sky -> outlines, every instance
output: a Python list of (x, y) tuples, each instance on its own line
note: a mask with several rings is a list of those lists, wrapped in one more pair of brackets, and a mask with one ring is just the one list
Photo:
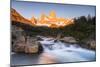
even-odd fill
[(46, 13), (44, 14), (49, 15), (50, 11), (52, 11), (52, 10), (56, 12), (57, 17), (70, 18), (72, 18), (82, 16), (88, 16), (90, 13), (91, 16), (95, 16), (95, 11), (96, 7), (95, 6), (83, 5), (79, 5), (65, 4), (61, 4), (47, 3), (34, 2), (20, 1), (12, 1), (11, 6), (13, 8), (19, 13), (26, 18), (30, 18), (29, 19), (33, 16), (37, 18), (39, 18), (42, 13)]

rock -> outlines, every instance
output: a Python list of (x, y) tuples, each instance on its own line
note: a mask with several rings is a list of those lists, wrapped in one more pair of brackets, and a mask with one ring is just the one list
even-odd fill
[(91, 49), (95, 50), (96, 48), (96, 41), (94, 40), (90, 40), (86, 42), (86, 45)]
[(33, 39), (35, 38), (30, 37), (32, 38), (27, 38), (27, 44), (26, 42), (27, 45), (26, 46), (25, 53), (38, 53), (40, 49), (40, 43), (35, 40)]
[(61, 38), (60, 41), (68, 43), (76, 43), (78, 42), (74, 39), (76, 38), (70, 37), (63, 37), (65, 38)]
[(79, 45), (84, 48), (92, 50), (96, 50), (96, 41), (93, 39), (86, 39), (82, 41)]
[(38, 46), (27, 46), (25, 49), (25, 53), (38, 53)]
[(16, 43), (13, 47), (13, 51), (16, 52), (24, 52), (25, 50), (25, 43), (19, 42), (20, 43)]
[(38, 42), (39, 41), (43, 41), (43, 39), (39, 37), (37, 37)]
[(55, 43), (59, 41), (58, 40), (54, 40)]
[(42, 44), (45, 45), (48, 49), (53, 50), (53, 45), (55, 44)]
[[(14, 43), (12, 47), (13, 51), (16, 52), (30, 53), (41, 53), (43, 51), (43, 47), (41, 45), (37, 40), (32, 37), (29, 37), (21, 36), (19, 37), (18, 37), (16, 41)], [(25, 40), (25, 38), (26, 38), (26, 39)]]
[[(24, 30), (19, 27), (15, 26), (17, 25), (12, 25), (12, 32), (11, 30), (12, 34), (12, 44), (11, 48), (12, 46), (12, 51), (21, 52), (22, 52), (23, 48), (24, 49), (23, 45), (25, 45), (25, 39), (24, 34)], [(16, 48), (15, 49), (15, 47), (16, 47)]]
[(41, 44), (40, 43), (39, 41), (38, 46), (39, 44), (38, 53), (42, 53), (43, 52), (43, 48)]
[(33, 16), (30, 21), (34, 24), (36, 24), (37, 21), (35, 17)]

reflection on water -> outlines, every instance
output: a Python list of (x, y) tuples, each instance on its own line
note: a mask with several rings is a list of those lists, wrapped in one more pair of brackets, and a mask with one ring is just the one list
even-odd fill
[(56, 57), (51, 54), (47, 53), (42, 53), (39, 58), (39, 60), (38, 64), (46, 64), (53, 63), (57, 63), (56, 58)]
[(28, 54), (18, 53), (20, 54), (14, 53), (16, 54), (12, 54), (11, 57), (11, 65), (24, 65), (37, 64), (39, 56), (40, 55), (34, 54)]
[[(11, 64), (14, 65), (22, 65), (37, 64), (42, 64), (57, 63), (68, 62), (72, 62), (87, 61), (95, 61), (96, 57), (95, 59), (95, 52), (91, 50), (85, 49), (80, 47), (76, 44), (74, 45), (70, 44), (70, 45), (68, 44), (60, 42), (61, 41), (54, 42), (54, 39), (52, 38), (40, 37), (44, 40), (39, 42), (42, 44), (42, 45), (44, 49), (44, 52), (39, 55), (37, 54), (19, 54), (13, 53), (11, 56)], [(69, 45), (70, 46), (67, 46), (65, 45)]]

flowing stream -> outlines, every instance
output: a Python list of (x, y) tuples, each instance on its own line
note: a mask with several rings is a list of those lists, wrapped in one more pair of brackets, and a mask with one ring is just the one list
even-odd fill
[(90, 50), (83, 48), (82, 48), (76, 44), (72, 44), (64, 43), (60, 41), (55, 41), (55, 39), (53, 38), (49, 38), (41, 36), (37, 36), (43, 39), (42, 41), (38, 41), (42, 44), (44, 50), (43, 53), (42, 53), (39, 55), (35, 54), (37, 55), (31, 54), (19, 54), (13, 53), (11, 56), (11, 64), (14, 65), (22, 65), (37, 64), (41, 64), (56, 63), (60, 63), (69, 62), (73, 62), (88, 61), (95, 61), (96, 57), (95, 55), (95, 51)]

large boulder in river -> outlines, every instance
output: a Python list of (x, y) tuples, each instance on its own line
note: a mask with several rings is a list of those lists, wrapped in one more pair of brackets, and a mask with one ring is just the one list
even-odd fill
[(12, 46), (13, 48), (11, 49), (15, 52), (24, 52), (25, 50), (25, 43), (21, 42), (17, 42), (16, 44)]
[(67, 43), (77, 43), (77, 42), (74, 37), (64, 37), (59, 40)]
[(88, 47), (89, 48), (95, 50), (96, 48), (96, 41), (94, 40), (88, 40), (86, 43), (86, 44)]
[[(26, 44), (25, 53), (39, 53), (43, 51), (43, 49), (40, 43), (33, 37), (28, 37), (27, 40)], [(41, 49), (41, 50), (40, 51), (40, 49)]]
[(19, 38), (14, 42), (13, 49), (14, 52), (18, 52), (29, 53), (40, 53), (44, 50), (43, 49), (40, 43), (32, 37), (27, 37), (25, 40), (25, 36), (19, 36), (21, 37), (17, 37)]

